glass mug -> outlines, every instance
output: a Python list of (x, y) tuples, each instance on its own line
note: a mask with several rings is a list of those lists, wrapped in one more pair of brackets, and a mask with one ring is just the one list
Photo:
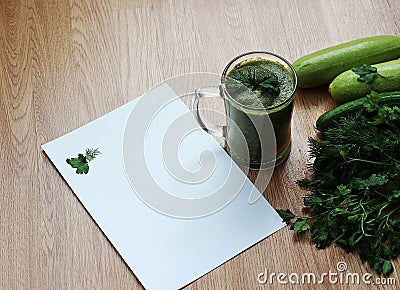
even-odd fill
[[(218, 86), (203, 87), (196, 90), (192, 100), (192, 110), (199, 125), (207, 132), (224, 140), (225, 148), (228, 153), (235, 162), (247, 168), (257, 170), (271, 168), (283, 162), (288, 156), (291, 150), (291, 122), (294, 98), (297, 85), (297, 77), (293, 66), (284, 58), (274, 53), (262, 51), (255, 51), (241, 54), (229, 62), (222, 73), (221, 82)], [(222, 126), (207, 126), (201, 116), (199, 108), (199, 101), (205, 98), (222, 98), (225, 105), (226, 124)]]

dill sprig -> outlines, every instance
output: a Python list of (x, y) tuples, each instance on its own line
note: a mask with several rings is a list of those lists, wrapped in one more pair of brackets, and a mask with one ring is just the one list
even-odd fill
[(85, 157), (87, 161), (88, 162), (92, 161), (94, 159), (99, 155), (102, 153), (98, 150), (98, 148), (95, 149), (87, 148), (85, 153)]

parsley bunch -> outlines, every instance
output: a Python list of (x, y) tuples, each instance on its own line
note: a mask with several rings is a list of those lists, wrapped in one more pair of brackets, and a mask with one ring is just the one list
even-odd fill
[(357, 252), (363, 261), (367, 261), (371, 267), (381, 274), (390, 274), (393, 270), (391, 259), (400, 255), (400, 109), (396, 106), (378, 106), (379, 99), (374, 94), (367, 98), (362, 109), (355, 112), (350, 116), (339, 119), (336, 125), (323, 132), (323, 140), (309, 138), (309, 154), (313, 161), (308, 165), (313, 174), (312, 179), (306, 179), (298, 181), (300, 185), (308, 188), (310, 193), (304, 199), (304, 204), (310, 215), (304, 216), (296, 216), (289, 210), (277, 210), (285, 222), (293, 221), (290, 228), (297, 232), (310, 232), (311, 237), (317, 248), (325, 248), (332, 242), (337, 244), (347, 252)]
[(379, 75), (377, 68), (373, 66), (367, 64), (363, 64), (362, 66), (352, 68), (352, 71), (359, 76), (357, 79), (357, 80), (361, 82), (370, 83), (374, 81), (377, 76), (379, 76), (383, 78), (387, 78), (380, 74)]

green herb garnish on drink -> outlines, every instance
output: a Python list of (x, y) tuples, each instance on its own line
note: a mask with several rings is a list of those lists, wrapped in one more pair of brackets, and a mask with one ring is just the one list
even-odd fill
[(243, 105), (253, 108), (267, 108), (281, 103), (288, 98), (293, 90), (293, 79), (288, 70), (278, 63), (264, 59), (256, 58), (257, 59), (246, 60), (237, 65), (228, 73), (226, 83), (226, 88), (233, 98)]
[[(226, 89), (230, 96), (236, 103), (231, 101), (226, 103), (226, 109), (228, 117), (238, 127), (230, 126), (231, 130), (228, 133), (228, 140), (227, 149), (233, 158), (244, 154), (241, 152), (248, 149), (242, 145), (235, 142), (242, 139), (239, 136), (243, 134), (247, 144), (251, 162), (252, 163), (250, 167), (256, 169), (266, 160), (272, 161), (276, 158), (277, 165), (286, 158), (290, 151), (291, 137), (291, 118), (293, 107), (293, 99), (295, 87), (295, 77), (290, 69), (282, 64), (277, 62), (259, 57), (247, 59), (237, 64), (227, 73), (225, 81)], [(266, 149), (262, 150), (261, 145), (273, 142), (271, 141), (276, 141), (276, 150)], [(273, 127), (273, 132), (267, 130), (269, 120)]]

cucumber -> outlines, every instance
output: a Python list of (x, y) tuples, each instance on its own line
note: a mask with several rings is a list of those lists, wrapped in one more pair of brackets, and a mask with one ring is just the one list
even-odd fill
[(350, 70), (344, 72), (335, 78), (329, 86), (329, 91), (331, 95), (337, 102), (342, 103), (359, 98), (368, 94), (372, 91), (379, 92), (387, 92), (400, 90), (400, 59), (372, 65), (377, 68), (377, 74), (373, 81), (369, 83), (358, 81), (359, 76)]
[[(323, 131), (332, 126), (336, 124), (334, 123), (339, 120), (339, 118), (347, 116), (352, 113), (355, 113), (363, 108), (366, 97), (360, 98), (341, 105), (323, 114), (317, 119), (316, 123), (316, 127), (319, 131)], [(379, 104), (386, 105), (400, 105), (400, 91), (395, 91), (391, 92), (379, 93), (378, 96), (380, 97)]]
[(321, 50), (302, 57), (295, 61), (293, 65), (298, 77), (298, 86), (304, 88), (316, 87), (321, 85), (330, 83), (337, 75), (349, 69), (365, 64), (370, 64), (379, 63), (395, 59), (400, 57), (400, 36), (382, 35), (363, 38), (344, 43)]

